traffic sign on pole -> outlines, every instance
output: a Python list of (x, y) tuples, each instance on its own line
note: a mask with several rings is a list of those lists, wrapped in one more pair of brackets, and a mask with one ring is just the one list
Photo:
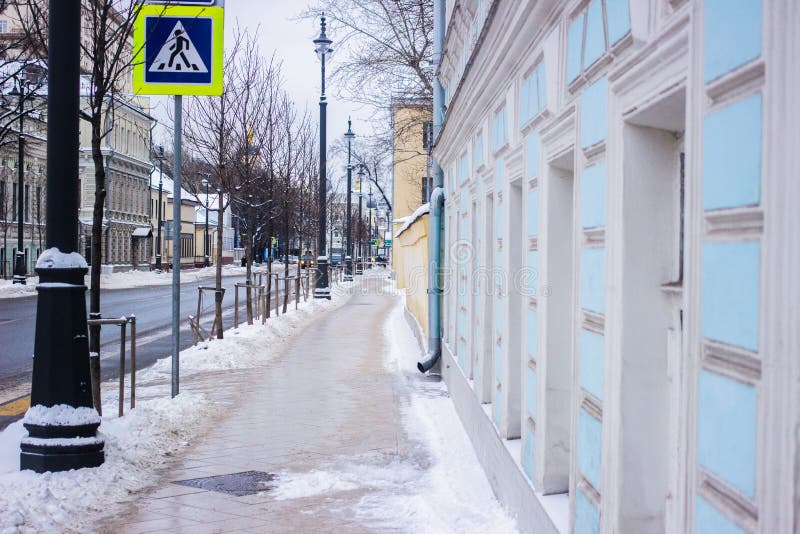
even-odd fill
[(133, 39), (135, 53), (133, 73), (133, 89), (136, 94), (218, 96), (223, 92), (224, 35), (224, 9), (219, 7), (204, 7), (181, 5), (165, 5), (149, 4), (142, 6), (134, 25)]

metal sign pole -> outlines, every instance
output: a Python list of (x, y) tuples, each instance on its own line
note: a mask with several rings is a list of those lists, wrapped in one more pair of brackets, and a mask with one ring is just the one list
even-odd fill
[(181, 256), (180, 246), (181, 236), (181, 168), (182, 136), (182, 95), (176, 95), (174, 105), (174, 146), (173, 195), (173, 266), (172, 289), (172, 336), (173, 340), (172, 363), (172, 382), (171, 393), (173, 398), (179, 394), (179, 364), (180, 342), (180, 278)]

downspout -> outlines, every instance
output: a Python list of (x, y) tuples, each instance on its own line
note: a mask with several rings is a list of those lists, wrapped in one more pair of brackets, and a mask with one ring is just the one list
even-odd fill
[[(433, 187), (430, 193), (430, 231), (428, 257), (428, 353), (423, 361), (418, 362), (417, 369), (424, 374), (438, 365), (441, 355), (441, 300), (442, 290), (440, 282), (442, 228), (445, 194), (443, 186), (443, 172), (437, 161), (433, 159)], [(434, 0), (434, 18), (433, 61), (434, 65), (433, 124), (433, 134), (429, 147), (430, 152), (438, 137), (444, 119), (444, 91), (438, 75), (444, 41), (445, 17), (445, 0)]]

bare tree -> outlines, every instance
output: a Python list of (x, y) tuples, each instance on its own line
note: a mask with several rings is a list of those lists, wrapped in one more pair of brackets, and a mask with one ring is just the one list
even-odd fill
[[(103, 215), (106, 201), (106, 169), (102, 147), (103, 140), (113, 131), (115, 109), (123, 95), (128, 92), (131, 68), (133, 64), (132, 32), (134, 22), (143, 4), (126, 0), (83, 0), (82, 5), (82, 15), (81, 66), (86, 78), (81, 90), (83, 103), (79, 117), (89, 123), (91, 130), (91, 148), (94, 167), (95, 193), (93, 208), (91, 238), (90, 314), (100, 314), (100, 279), (102, 256)], [(48, 20), (47, 3), (42, 0), (19, 0), (15, 5), (29, 48), (42, 58), (48, 56), (47, 27)], [(100, 326), (92, 326), (90, 330), (90, 352), (98, 353), (100, 346)]]
[(400, 94), (408, 98), (431, 100), (433, 92), (432, 82), (433, 74), (431, 69), (433, 24), (433, 0), (320, 0), (314, 5), (301, 13), (301, 18), (316, 19), (322, 11), (331, 23), (331, 35), (337, 35), (337, 62), (332, 74), (331, 87), (340, 87), (344, 98), (379, 108), (385, 107), (394, 95)]
[[(229, 164), (231, 155), (235, 153), (238, 141), (234, 134), (239, 87), (235, 82), (237, 78), (238, 58), (246, 36), (238, 26), (233, 31), (234, 38), (226, 51), (224, 70), (226, 78), (222, 95), (217, 97), (198, 97), (190, 98), (185, 101), (184, 118), (184, 133), (186, 150), (195, 158), (204, 164), (213, 188), (218, 192), (217, 211), (217, 223), (215, 260), (215, 319), (216, 335), (218, 339), (223, 339), (222, 318), (222, 271), (224, 238), (224, 215), (226, 210), (230, 209), (231, 201), (240, 183), (235, 167)], [(185, 183), (187, 190), (197, 198), (202, 190), (199, 173), (188, 173)]]

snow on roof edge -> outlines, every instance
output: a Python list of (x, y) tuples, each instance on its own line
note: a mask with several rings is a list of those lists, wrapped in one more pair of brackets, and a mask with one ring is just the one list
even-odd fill
[(394, 238), (396, 239), (415, 222), (424, 215), (430, 213), (430, 203), (425, 203), (415, 210), (414, 213), (407, 217), (407, 219), (401, 228), (395, 233)]

